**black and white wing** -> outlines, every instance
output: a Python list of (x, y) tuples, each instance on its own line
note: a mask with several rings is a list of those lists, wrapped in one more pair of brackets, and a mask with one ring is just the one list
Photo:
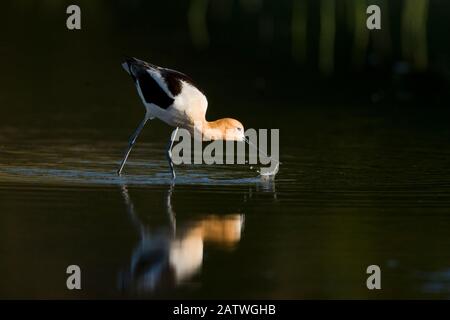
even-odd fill
[(197, 86), (193, 82), (191, 78), (180, 72), (173, 70), (156, 66), (144, 61), (134, 58), (127, 58), (122, 65), (125, 70), (131, 75), (144, 102), (155, 105), (163, 109), (167, 109), (172, 105), (177, 97), (182, 93), (183, 87), (183, 83), (190, 85), (201, 93)]
[(161, 73), (157, 67), (135, 58), (128, 58), (122, 65), (126, 71), (130, 74), (136, 85), (138, 91), (144, 103), (153, 104), (161, 108), (166, 109), (174, 103), (174, 96), (168, 89), (168, 87), (162, 78)]

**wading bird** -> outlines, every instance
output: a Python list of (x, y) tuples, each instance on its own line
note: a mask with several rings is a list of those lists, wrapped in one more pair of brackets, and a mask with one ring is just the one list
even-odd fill
[(138, 136), (148, 120), (157, 118), (175, 128), (170, 137), (166, 152), (173, 180), (176, 176), (173, 166), (171, 150), (179, 127), (187, 129), (194, 137), (198, 135), (205, 141), (214, 140), (224, 140), (245, 141), (243, 125), (237, 120), (230, 118), (225, 118), (210, 122), (205, 119), (207, 108), (207, 101), (206, 97), (187, 75), (171, 69), (159, 67), (135, 58), (126, 58), (122, 65), (125, 70), (130, 74), (136, 86), (138, 93), (142, 100), (146, 109), (146, 115), (130, 139), (124, 157), (118, 170), (118, 174), (120, 175)]
[(172, 205), (172, 199), (174, 187), (172, 184), (165, 197), (166, 211), (170, 222), (170, 226), (152, 226), (143, 222), (140, 218), (131, 199), (126, 185), (122, 185), (122, 195), (130, 218), (139, 233), (139, 242), (133, 251), (129, 267), (122, 271), (120, 275), (120, 283), (124, 289), (135, 289), (145, 291), (157, 291), (172, 288), (187, 281), (200, 271), (202, 266), (207, 244), (214, 244), (223, 249), (232, 249), (239, 243), (244, 227), (244, 215), (239, 213), (219, 214), (198, 214), (197, 219), (191, 220), (186, 217), (177, 223), (176, 214)]

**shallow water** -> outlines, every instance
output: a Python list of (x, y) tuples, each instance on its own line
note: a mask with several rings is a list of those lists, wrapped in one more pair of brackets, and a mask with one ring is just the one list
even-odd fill
[[(279, 117), (282, 167), (274, 180), (261, 178), (246, 165), (226, 166), (177, 166), (177, 182), (172, 186), (164, 154), (165, 142), (153, 135), (159, 128), (148, 129), (132, 152), (122, 177), (115, 175), (126, 141), (126, 132), (133, 131), (131, 125), (116, 132), (115, 128), (77, 129), (64, 130), (23, 127), (3, 130), (0, 134), (0, 239), (1, 297), (38, 298), (174, 297), (183, 298), (450, 298), (450, 255), (449, 249), (450, 207), (450, 133), (446, 122), (447, 112), (436, 110), (425, 118), (419, 110), (408, 113), (380, 112), (368, 109), (349, 109), (344, 111), (324, 110), (295, 111), (296, 120)], [(382, 272), (382, 291), (374, 292), (366, 289), (366, 267), (373, 264), (380, 265)], [(66, 290), (66, 266), (78, 264), (82, 270), (82, 291)]]

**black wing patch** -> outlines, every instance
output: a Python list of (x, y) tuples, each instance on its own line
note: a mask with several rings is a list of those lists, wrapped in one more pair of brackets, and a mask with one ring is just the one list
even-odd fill
[(168, 89), (174, 98), (181, 93), (182, 87), (182, 81), (190, 84), (202, 92), (194, 83), (190, 77), (180, 72), (171, 69), (163, 68), (135, 58), (126, 58), (126, 62), (130, 71), (130, 73), (134, 81), (139, 85), (146, 102), (155, 104), (162, 108), (166, 109), (173, 103), (174, 99), (167, 94), (152, 77), (148, 72), (149, 69), (159, 73), (166, 84)]
[(144, 99), (147, 103), (152, 103), (164, 109), (166, 109), (174, 103), (174, 99), (167, 95), (167, 94), (152, 77), (147, 71), (143, 70), (137, 74), (137, 82), (140, 88), (143, 95)]
[(190, 84), (195, 87), (198, 88), (193, 82), (191, 78), (188, 76), (180, 72), (173, 70), (169, 69), (161, 68), (161, 74), (168, 87), (169, 91), (171, 92), (173, 96), (177, 96), (181, 92), (182, 88), (182, 84), (181, 81), (183, 81)]

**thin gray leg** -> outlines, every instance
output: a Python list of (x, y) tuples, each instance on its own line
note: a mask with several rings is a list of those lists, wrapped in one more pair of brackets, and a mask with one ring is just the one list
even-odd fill
[(172, 133), (168, 144), (167, 147), (166, 153), (169, 165), (172, 175), (172, 177), (173, 181), (176, 177), (176, 176), (173, 165), (172, 156), (172, 152), (171, 150), (178, 130), (178, 126)]
[(172, 204), (172, 195), (174, 187), (174, 184), (171, 184), (168, 190), (167, 196), (166, 199), (166, 205), (167, 211), (172, 229), (173, 234), (175, 237), (176, 233), (176, 214), (173, 209)]
[(148, 119), (146, 116), (139, 125), (136, 130), (130, 138), (128, 146), (125, 152), (124, 157), (119, 168), (117, 172), (118, 175), (120, 175), (131, 151), (136, 142), (136, 140), (140, 133), (144, 127)]

